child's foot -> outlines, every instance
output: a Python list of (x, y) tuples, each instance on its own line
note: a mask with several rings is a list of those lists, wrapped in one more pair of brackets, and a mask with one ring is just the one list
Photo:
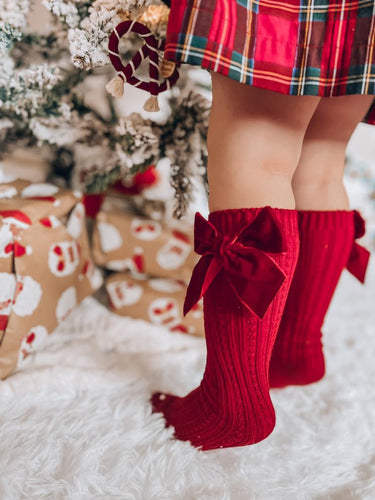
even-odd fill
[(154, 393), (151, 400), (154, 412), (163, 412), (168, 427), (173, 425), (175, 438), (185, 441), (189, 441), (195, 446), (204, 450), (231, 447), (243, 446), (256, 443), (266, 438), (272, 431), (275, 424), (275, 414), (270, 398), (258, 406), (256, 401), (251, 402), (251, 398), (247, 397), (245, 390), (243, 396), (237, 400), (232, 396), (226, 395), (221, 402), (205, 394), (202, 385), (183, 398), (168, 394)]
[[(313, 350), (311, 345), (291, 345), (287, 352), (283, 352), (275, 346), (272, 355), (269, 372), (270, 384), (270, 388), (281, 388), (290, 385), (307, 385), (317, 382), (323, 378), (325, 373), (325, 363), (324, 356), (321, 343)], [(314, 336), (320, 340), (321, 335), (319, 334)]]

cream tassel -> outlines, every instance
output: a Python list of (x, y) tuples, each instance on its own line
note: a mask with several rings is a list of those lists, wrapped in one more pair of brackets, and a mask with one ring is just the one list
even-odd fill
[(175, 62), (169, 60), (163, 59), (160, 65), (160, 74), (161, 74), (163, 78), (168, 78), (174, 73), (176, 65)]
[(112, 95), (114, 97), (119, 98), (123, 96), (124, 92), (124, 80), (119, 76), (115, 76), (111, 81), (107, 83), (105, 87), (108, 93)]
[(156, 112), (160, 110), (157, 96), (151, 96), (145, 103), (143, 107), (144, 110), (150, 112)]

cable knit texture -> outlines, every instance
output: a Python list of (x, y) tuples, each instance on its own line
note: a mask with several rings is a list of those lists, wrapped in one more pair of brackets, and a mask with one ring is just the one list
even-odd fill
[[(203, 308), (207, 350), (206, 366), (200, 386), (184, 397), (158, 393), (152, 395), (153, 411), (162, 411), (168, 426), (174, 426), (176, 438), (188, 441), (203, 450), (247, 445), (261, 441), (271, 433), (275, 424), (275, 412), (270, 398), (268, 374), (271, 353), (298, 256), (299, 245), (297, 215), (295, 210), (266, 207), (279, 228), (285, 247), (282, 252), (274, 253), (263, 251), (282, 272), (286, 276), (262, 317), (250, 310), (240, 299), (224, 270), (219, 271), (203, 295)], [(245, 208), (215, 211), (209, 214), (208, 220), (225, 239), (239, 233), (245, 226), (254, 221), (264, 208)], [(257, 250), (251, 258), (255, 274), (259, 268), (256, 257)], [(253, 241), (258, 244), (258, 249), (264, 246), (262, 242), (257, 241), (257, 234), (252, 234)], [(259, 294), (255, 278), (253, 289), (253, 294)]]
[(287, 385), (304, 385), (318, 381), (324, 376), (325, 368), (321, 329), (330, 303), (341, 274), (349, 259), (355, 236), (355, 220), (354, 211), (339, 210), (335, 211), (306, 211), (300, 210), (298, 215), (300, 238), (300, 247), (299, 258), (273, 351), (270, 366), (270, 387), (283, 387)]

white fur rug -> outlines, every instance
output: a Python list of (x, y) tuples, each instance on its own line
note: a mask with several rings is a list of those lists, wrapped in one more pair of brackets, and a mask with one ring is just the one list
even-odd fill
[(187, 443), (173, 440), (171, 429), (165, 431), (161, 415), (152, 415), (148, 399), (152, 390), (159, 389), (185, 394), (199, 383), (205, 363), (204, 341), (169, 332), (144, 322), (114, 316), (92, 298), (88, 299), (49, 340), (45, 350), (36, 355), (30, 368), (0, 383), (0, 500), (37, 499), (202, 500), (206, 499), (261, 500), (348, 499), (374, 500), (375, 496), (375, 371), (374, 354), (375, 332), (375, 264), (374, 260), (369, 271), (367, 286), (363, 287), (346, 271), (335, 296), (325, 327), (327, 375), (320, 383), (304, 388), (296, 387), (271, 391), (278, 418), (276, 428), (270, 437), (257, 445), (206, 452), (197, 451)]

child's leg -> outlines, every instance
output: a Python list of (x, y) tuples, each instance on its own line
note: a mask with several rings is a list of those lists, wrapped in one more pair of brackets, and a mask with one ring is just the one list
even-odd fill
[(292, 180), (293, 190), (296, 202), (296, 208), (302, 210), (327, 210), (348, 209), (349, 203), (343, 182), (343, 174), (345, 162), (345, 156), (347, 144), (357, 125), (366, 114), (373, 101), (374, 96), (356, 95), (350, 95), (321, 100), (309, 124), (303, 141), (303, 145), (297, 168)]
[[(297, 259), (299, 242), (297, 219), (290, 179), (297, 164), (305, 129), (320, 98), (292, 97), (265, 91), (238, 83), (213, 73), (213, 103), (208, 141), (209, 155), (210, 212), (208, 220), (196, 217), (194, 231), (196, 248), (204, 255), (194, 269), (187, 293), (187, 298), (190, 305), (195, 303), (208, 279), (214, 278), (203, 295), (203, 307), (207, 349), (206, 367), (200, 386), (184, 397), (157, 393), (152, 398), (154, 411), (163, 411), (168, 425), (174, 426), (176, 437), (207, 449), (245, 445), (263, 440), (272, 430), (275, 423), (275, 415), (269, 393), (268, 372), (271, 353)], [(252, 310), (247, 307), (250, 301)]]
[(260, 207), (266, 205), (283, 208), (295, 208), (291, 180), (298, 163), (306, 128), (321, 98), (310, 96), (289, 96), (239, 83), (214, 72), (212, 76), (213, 92), (213, 100), (208, 135), (208, 159), (209, 205), (210, 211), (229, 208), (251, 207)]
[(304, 385), (320, 380), (326, 372), (321, 340), (321, 329), (334, 292), (343, 269), (347, 263), (354, 239), (355, 223), (354, 212), (349, 210), (349, 204), (343, 181), (345, 154), (347, 143), (357, 125), (364, 117), (373, 100), (373, 96), (354, 95), (321, 100), (307, 129), (297, 170), (293, 178), (293, 187), (298, 211), (300, 242), (300, 254), (272, 355), (270, 367), (270, 387), (280, 387), (290, 384)]

